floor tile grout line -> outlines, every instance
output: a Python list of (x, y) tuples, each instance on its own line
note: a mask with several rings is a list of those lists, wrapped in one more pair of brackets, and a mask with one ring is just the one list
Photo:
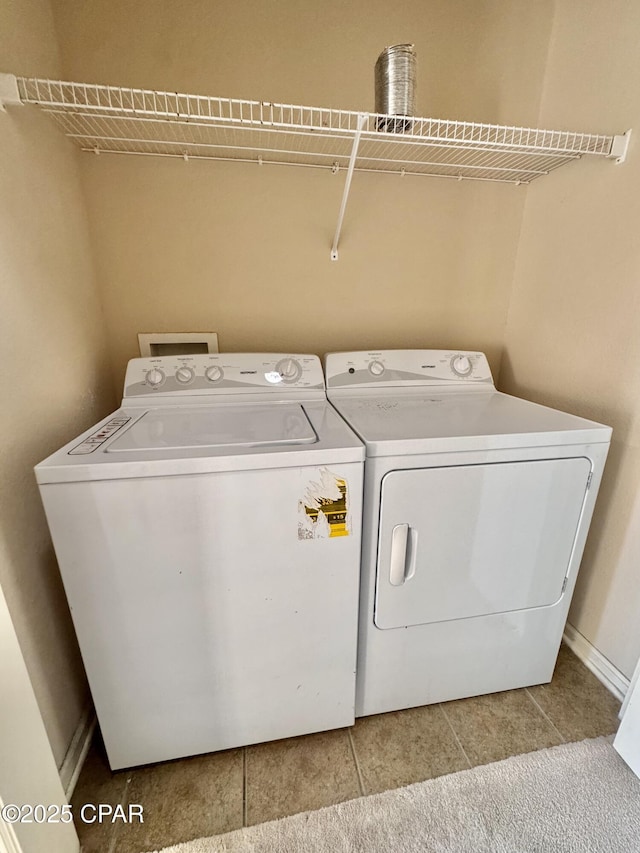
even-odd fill
[(243, 827), (247, 826), (247, 772), (247, 754), (246, 747), (242, 747), (242, 823)]
[(461, 741), (459, 737), (444, 708), (442, 703), (438, 703), (438, 707), (439, 707), (446, 721), (449, 726), (460, 749), (470, 768), (474, 767), (473, 766), (467, 753), (463, 746)]
[(549, 723), (556, 732), (561, 739), (564, 744), (567, 740), (557, 727), (551, 718), (547, 714), (539, 704), (535, 698), (531, 693), (528, 688), (524, 688), (527, 695), (535, 706)]
[(361, 796), (365, 796), (366, 792), (363, 778), (357, 754), (352, 734), (352, 729), (350, 726), (347, 730), (348, 738), (350, 745), (353, 758), (356, 769)]

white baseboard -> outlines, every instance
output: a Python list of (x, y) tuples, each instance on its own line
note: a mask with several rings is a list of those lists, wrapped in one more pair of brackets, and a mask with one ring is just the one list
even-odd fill
[(566, 623), (563, 639), (569, 647), (584, 664), (616, 698), (622, 701), (629, 688), (629, 680), (600, 652), (579, 632), (572, 625)]
[(67, 800), (70, 800), (90, 746), (97, 722), (93, 706), (89, 704), (83, 713), (59, 771), (60, 776)]

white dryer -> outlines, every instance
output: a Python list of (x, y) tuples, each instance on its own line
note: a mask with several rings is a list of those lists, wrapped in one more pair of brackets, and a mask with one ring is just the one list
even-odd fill
[(354, 721), (355, 676), (364, 447), (326, 400), (321, 362), (313, 355), (213, 354), (132, 360), (128, 365), (122, 407), (36, 467), (36, 474), (110, 763), (114, 769), (350, 725)]
[(546, 682), (551, 679), (611, 436), (611, 428), (495, 391), (488, 363), (483, 353), (418, 350), (339, 353), (326, 356), (325, 370), (329, 400), (366, 444), (364, 516), (356, 716), (366, 715)]

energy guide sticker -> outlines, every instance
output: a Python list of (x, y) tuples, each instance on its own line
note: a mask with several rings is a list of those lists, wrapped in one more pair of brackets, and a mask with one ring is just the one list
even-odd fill
[(350, 535), (352, 527), (349, 509), (349, 497), (347, 481), (332, 472), (327, 468), (319, 468), (303, 487), (304, 492), (298, 503), (298, 540), (337, 538)]

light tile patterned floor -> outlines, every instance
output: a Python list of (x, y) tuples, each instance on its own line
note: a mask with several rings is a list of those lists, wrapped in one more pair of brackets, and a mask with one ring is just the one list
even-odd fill
[(84, 803), (141, 803), (144, 808), (144, 824), (76, 824), (84, 853), (138, 853), (205, 836), (378, 792), (561, 743), (614, 733), (618, 724), (619, 703), (566, 647), (562, 645), (553, 680), (550, 684), (359, 719), (352, 728), (322, 733), (114, 773), (110, 771), (100, 743), (94, 744), (81, 774), (72, 802), (76, 816)]

